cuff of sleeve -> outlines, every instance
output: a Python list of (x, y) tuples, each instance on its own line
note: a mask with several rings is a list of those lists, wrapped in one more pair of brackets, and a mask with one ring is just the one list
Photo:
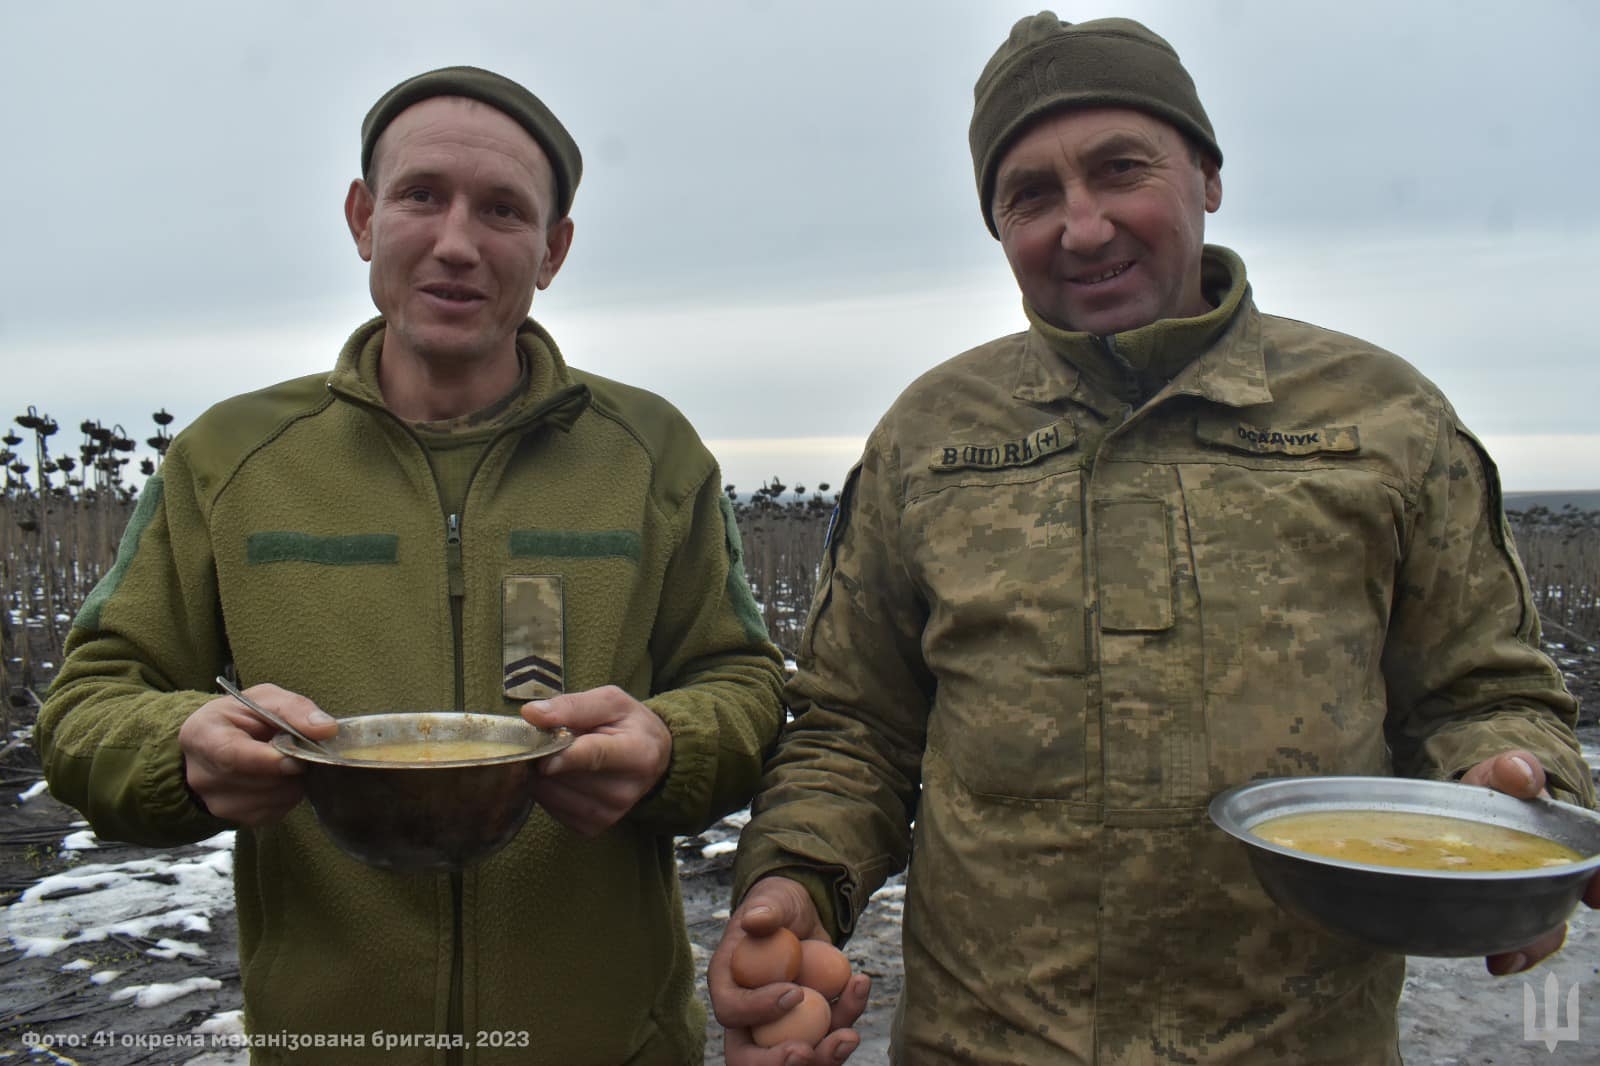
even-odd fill
[(179, 708), (183, 712), (145, 719), (149, 729), (136, 746), (105, 743), (84, 752), (55, 751), (46, 763), (52, 793), (78, 808), (99, 837), (158, 848), (195, 842), (237, 826), (211, 815), (195, 802), (187, 785), (178, 733), (189, 710)]
[(1417, 775), (1444, 780), (1459, 780), (1469, 770), (1483, 761), (1505, 752), (1518, 749), (1533, 753), (1543, 765), (1547, 780), (1547, 789), (1555, 799), (1590, 809), (1596, 805), (1592, 775), (1569, 729), (1534, 719), (1505, 718), (1490, 722), (1487, 728), (1465, 729), (1437, 734), (1424, 745), (1425, 763)]
[(850, 896), (848, 880), (841, 872), (828, 872), (802, 867), (781, 867), (761, 872), (745, 886), (735, 886), (734, 908), (738, 905), (756, 882), (766, 877), (780, 877), (796, 882), (808, 893), (820, 919), (836, 946), (843, 946), (853, 931), (858, 914), (848, 906), (841, 906), (841, 902)]
[(706, 791), (716, 772), (715, 753), (710, 750), (711, 739), (705, 728), (706, 716), (693, 714), (688, 699), (680, 694), (667, 692), (643, 702), (665, 723), (672, 739), (672, 747), (667, 768), (658, 782), (634, 807), (629, 816), (631, 820), (656, 832), (679, 835), (703, 830), (699, 815), (706, 809)]
[(870, 894), (844, 863), (815, 861), (781, 843), (787, 833), (780, 833), (752, 838), (747, 829), (741, 839), (735, 865), (731, 902), (736, 906), (757, 882), (767, 876), (783, 876), (800, 884), (811, 898), (821, 920), (836, 944), (843, 944), (852, 933)]
[(177, 736), (186, 714), (158, 739), (145, 747), (140, 756), (144, 769), (143, 793), (148, 797), (147, 809), (150, 823), (162, 827), (163, 836), (169, 829), (178, 842), (190, 842), (207, 838), (220, 832), (238, 828), (236, 824), (214, 816), (188, 785), (185, 759)]

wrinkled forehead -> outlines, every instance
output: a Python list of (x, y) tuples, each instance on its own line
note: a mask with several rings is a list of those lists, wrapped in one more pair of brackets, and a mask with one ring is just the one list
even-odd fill
[(462, 148), (484, 148), (507, 159), (509, 169), (521, 168), (553, 201), (555, 186), (554, 168), (543, 148), (516, 119), (485, 102), (462, 96), (441, 95), (423, 99), (400, 112), (379, 135), (373, 153), (368, 181), (380, 182), (379, 175), (394, 168), (397, 152), (408, 158), (422, 153), (446, 161), (458, 156)]

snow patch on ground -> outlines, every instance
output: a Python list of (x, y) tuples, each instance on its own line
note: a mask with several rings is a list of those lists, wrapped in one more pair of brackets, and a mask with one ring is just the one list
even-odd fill
[(174, 940), (169, 938), (161, 938), (153, 948), (147, 949), (147, 954), (153, 957), (167, 959), (173, 959), (182, 956), (194, 958), (206, 957), (207, 952), (198, 945), (191, 942)]
[(91, 850), (100, 847), (99, 842), (92, 831), (82, 830), (73, 833), (64, 838), (60, 846), (62, 850), (72, 851), (81, 850)]
[(143, 1008), (157, 1007), (197, 991), (221, 989), (221, 982), (213, 978), (197, 976), (173, 983), (129, 986), (115, 991), (111, 994), (112, 1001), (132, 1000), (135, 1006)]
[(232, 909), (233, 833), (222, 833), (205, 842), (208, 850), (191, 859), (175, 860), (161, 855), (112, 864), (88, 864), (39, 880), (5, 910), (5, 932), (13, 947), (30, 957), (50, 956), (73, 944), (102, 941), (113, 935), (148, 937), (155, 929), (202, 933), (210, 929), (210, 915)]
[(721, 855), (732, 854), (737, 850), (737, 840), (729, 840), (711, 843), (701, 849), (702, 858), (712, 859)]

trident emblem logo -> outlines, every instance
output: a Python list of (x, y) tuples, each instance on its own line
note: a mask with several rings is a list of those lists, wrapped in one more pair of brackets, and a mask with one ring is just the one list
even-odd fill
[(1579, 985), (1574, 983), (1568, 991), (1565, 1008), (1565, 1023), (1558, 1024), (1561, 1003), (1559, 981), (1554, 973), (1548, 973), (1545, 980), (1543, 994), (1544, 1017), (1542, 1027), (1538, 1023), (1535, 991), (1527, 981), (1523, 981), (1524, 1021), (1524, 1040), (1529, 1041), (1541, 1040), (1552, 1053), (1558, 1044), (1566, 1040), (1579, 1041)]

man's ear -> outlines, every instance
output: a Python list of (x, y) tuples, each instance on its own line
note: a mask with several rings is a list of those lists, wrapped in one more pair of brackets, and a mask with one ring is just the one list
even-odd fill
[(1222, 201), (1222, 186), (1219, 166), (1209, 158), (1205, 158), (1202, 163), (1202, 170), (1204, 175), (1205, 209), (1208, 213), (1213, 213), (1218, 210)]
[(570, 249), (574, 232), (574, 225), (571, 217), (567, 216), (550, 228), (546, 233), (547, 253), (537, 280), (537, 289), (542, 290), (548, 287), (563, 263)]
[(345, 202), (345, 217), (361, 259), (370, 262), (372, 257), (371, 221), (374, 209), (374, 199), (371, 191), (364, 180), (358, 178), (352, 181)]

